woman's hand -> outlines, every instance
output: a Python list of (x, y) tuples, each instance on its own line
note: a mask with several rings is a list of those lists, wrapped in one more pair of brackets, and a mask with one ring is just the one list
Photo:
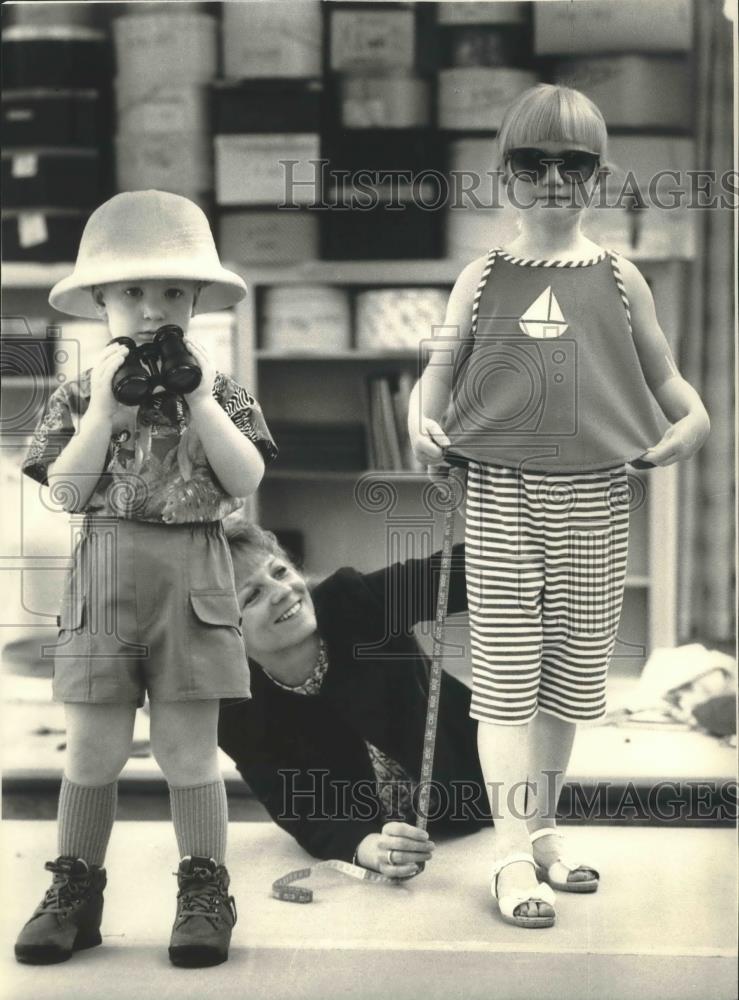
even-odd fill
[(445, 448), (449, 447), (450, 443), (449, 439), (439, 424), (433, 419), (426, 417), (421, 417), (417, 426), (409, 429), (411, 447), (416, 458), (422, 463), (428, 465), (438, 465), (442, 461)]
[(95, 418), (105, 421), (112, 421), (119, 405), (112, 392), (112, 380), (115, 373), (123, 363), (129, 352), (129, 348), (118, 342), (112, 342), (103, 349), (91, 371), (90, 380), (91, 395), (88, 412)]
[(421, 868), (431, 857), (435, 846), (426, 832), (403, 822), (393, 821), (385, 824), (380, 834), (370, 834), (361, 841), (357, 851), (357, 860), (363, 867), (371, 869), (391, 878), (407, 878), (417, 874)]
[(702, 445), (708, 436), (710, 429), (710, 422), (699, 415), (688, 414), (669, 427), (658, 444), (643, 454), (642, 459), (658, 466), (666, 466), (691, 457)]
[(206, 351), (187, 335), (184, 339), (184, 344), (200, 366), (202, 373), (200, 384), (187, 397), (189, 407), (211, 398), (216, 374), (216, 369)]

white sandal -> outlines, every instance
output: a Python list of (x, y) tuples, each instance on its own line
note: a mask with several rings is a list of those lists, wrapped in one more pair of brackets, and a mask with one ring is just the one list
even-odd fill
[[(537, 863), (537, 877), (541, 878), (554, 889), (561, 891), (579, 893), (591, 893), (597, 891), (599, 884), (599, 873), (592, 866), (578, 863), (561, 857), (547, 867)], [(533, 845), (539, 839), (545, 836), (564, 837), (557, 829), (545, 827), (531, 834), (530, 838)], [(569, 876), (576, 871), (587, 871), (593, 873), (593, 878), (579, 880), (570, 880)], [(564, 872), (564, 878), (557, 876), (556, 867), (560, 865)]]
[(522, 862), (530, 864), (536, 869), (536, 864), (531, 854), (521, 852), (511, 854), (496, 862), (493, 867), (491, 891), (498, 904), (501, 916), (506, 922), (525, 928), (542, 928), (554, 926), (555, 914), (538, 916), (518, 915), (514, 911), (521, 905), (529, 902), (546, 904), (554, 908), (555, 898), (551, 888), (547, 884), (538, 883), (536, 889), (529, 892), (510, 893), (502, 897), (498, 897), (498, 878), (502, 870), (513, 863)]

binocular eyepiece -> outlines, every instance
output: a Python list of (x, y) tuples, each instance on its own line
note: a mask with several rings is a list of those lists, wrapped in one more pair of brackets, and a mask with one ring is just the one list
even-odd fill
[(180, 327), (169, 324), (157, 330), (152, 341), (139, 345), (130, 337), (115, 337), (112, 342), (122, 343), (129, 348), (129, 353), (121, 366), (115, 373), (112, 380), (113, 396), (124, 405), (133, 406), (143, 403), (159, 385), (169, 392), (184, 394), (192, 392), (201, 383), (202, 372), (196, 360), (184, 345), (184, 334)]

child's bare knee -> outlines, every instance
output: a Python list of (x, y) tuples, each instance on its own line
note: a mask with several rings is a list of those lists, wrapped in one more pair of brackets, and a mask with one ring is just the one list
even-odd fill
[(68, 743), (66, 770), (67, 778), (76, 783), (86, 785), (97, 785), (108, 784), (117, 779), (128, 758), (130, 750), (130, 739), (125, 744), (99, 740), (95, 736), (78, 735)]

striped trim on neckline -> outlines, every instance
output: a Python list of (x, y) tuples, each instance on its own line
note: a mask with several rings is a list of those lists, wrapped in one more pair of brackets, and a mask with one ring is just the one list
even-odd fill
[(575, 268), (591, 266), (604, 260), (607, 256), (607, 251), (603, 250), (600, 254), (588, 260), (572, 261), (565, 261), (546, 259), (541, 259), (518, 257), (504, 251), (498, 249), (497, 254), (501, 259), (513, 264), (524, 266), (560, 268)]

